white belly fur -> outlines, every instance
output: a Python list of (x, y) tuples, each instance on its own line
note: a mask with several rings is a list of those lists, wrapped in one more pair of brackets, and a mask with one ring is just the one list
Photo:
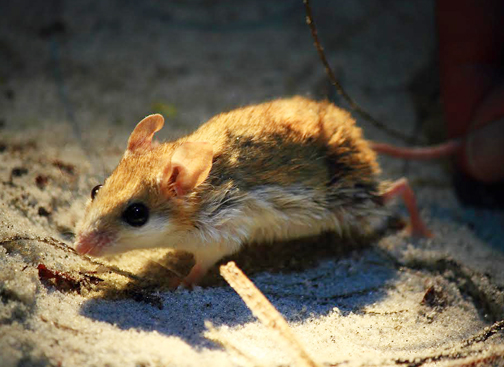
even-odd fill
[[(289, 240), (304, 237), (317, 235), (325, 231), (334, 231), (340, 234), (352, 225), (361, 225), (364, 218), (358, 218), (345, 208), (333, 208), (329, 209), (319, 204), (321, 200), (314, 200), (318, 192), (294, 189), (283, 191), (273, 188), (262, 188), (247, 195), (240, 206), (224, 211), (207, 223), (204, 227), (190, 235), (183, 247), (188, 251), (193, 252), (198, 262), (208, 267), (224, 256), (237, 252), (243, 244), (256, 242), (261, 243), (284, 240)], [(371, 215), (374, 208), (370, 208)]]

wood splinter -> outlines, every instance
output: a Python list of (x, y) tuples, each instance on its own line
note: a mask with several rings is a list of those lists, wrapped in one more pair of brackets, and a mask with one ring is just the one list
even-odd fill
[(269, 329), (274, 331), (292, 350), (297, 365), (302, 366), (318, 367), (321, 366), (312, 359), (298, 340), (293, 333), (287, 322), (283, 317), (267, 299), (264, 295), (244, 273), (232, 261), (224, 265), (220, 266), (220, 274), (238, 294), (256, 317)]

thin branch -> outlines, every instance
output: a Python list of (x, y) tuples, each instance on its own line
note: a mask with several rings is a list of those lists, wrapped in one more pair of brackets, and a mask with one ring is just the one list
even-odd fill
[(220, 267), (220, 273), (229, 284), (238, 294), (252, 312), (267, 328), (271, 330), (290, 346), (295, 355), (296, 361), (299, 366), (315, 367), (319, 366), (309, 355), (293, 333), (287, 322), (283, 317), (259, 290), (247, 276), (238, 268), (234, 262), (230, 262)]
[(467, 347), (473, 344), (477, 343), (484, 342), (493, 335), (504, 330), (504, 320), (501, 320), (496, 322), (490, 326), (484, 329), (475, 335), (467, 339), (462, 342), (462, 347)]
[(113, 272), (117, 274), (137, 281), (142, 279), (141, 278), (129, 272), (122, 270), (116, 266), (108, 265), (92, 259), (87, 256), (78, 254), (75, 249), (67, 245), (67, 244), (52, 237), (41, 237), (37, 236), (33, 237), (19, 235), (15, 235), (7, 238), (0, 239), (0, 245), (7, 243), (18, 241), (36, 241), (44, 243), (67, 252), (70, 252), (95, 265), (102, 266)]
[(356, 103), (344, 89), (337, 79), (325, 55), (324, 49), (320, 42), (313, 17), (309, 0), (303, 0), (305, 6), (306, 16), (306, 21), (310, 29), (312, 37), (320, 59), (324, 66), (327, 75), (331, 83), (336, 89), (339, 95), (341, 95), (354, 111), (361, 115), (365, 119), (377, 127), (391, 136), (399, 139), (407, 143), (411, 142), (412, 138), (400, 132), (390, 128), (382, 122), (376, 119)]

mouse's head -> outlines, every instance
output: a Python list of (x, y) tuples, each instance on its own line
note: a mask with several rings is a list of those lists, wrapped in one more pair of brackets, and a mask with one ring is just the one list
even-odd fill
[(189, 194), (208, 177), (212, 164), (213, 153), (211, 144), (181, 140), (172, 143), (158, 144), (152, 142), (153, 135), (162, 128), (164, 120), (160, 114), (148, 116), (139, 123), (130, 136), (125, 154), (111, 176), (106, 179), (103, 185), (99, 185), (92, 189), (91, 198), (87, 205), (85, 215), (77, 229), (76, 249), (78, 253), (99, 256), (112, 254), (134, 249), (170, 246), (191, 226), (191, 215), (195, 204)]

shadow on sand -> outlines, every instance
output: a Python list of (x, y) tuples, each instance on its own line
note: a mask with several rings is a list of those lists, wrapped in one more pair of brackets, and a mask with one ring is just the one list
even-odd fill
[[(313, 239), (306, 239), (271, 245), (256, 245), (247, 247), (237, 255), (223, 259), (220, 264), (233, 259), (288, 321), (298, 321), (326, 315), (336, 307), (343, 315), (353, 312), (358, 312), (365, 306), (377, 302), (386, 295), (389, 283), (397, 277), (397, 271), (392, 261), (377, 250), (367, 246), (373, 239), (363, 239), (359, 241), (341, 240), (336, 235), (328, 233)], [(206, 319), (216, 326), (226, 325), (230, 327), (247, 324), (253, 320), (253, 316), (238, 295), (220, 277), (216, 266), (208, 275), (205, 286), (189, 290), (180, 288), (174, 291), (166, 290), (166, 282), (158, 282), (170, 276), (159, 264), (168, 259), (156, 259), (157, 266), (147, 266), (139, 275), (150, 279), (148, 283), (131, 282), (124, 290), (111, 289), (98, 298), (87, 301), (81, 309), (81, 314), (92, 319), (112, 324), (124, 330), (155, 331), (162, 334), (176, 336), (197, 347), (212, 347), (212, 343), (203, 337)]]

